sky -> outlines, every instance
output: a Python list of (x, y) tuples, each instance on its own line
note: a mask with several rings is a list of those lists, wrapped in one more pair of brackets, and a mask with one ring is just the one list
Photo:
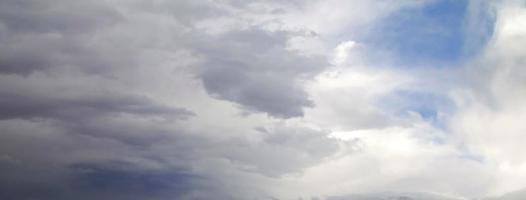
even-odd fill
[(134, 0), (0, 0), (0, 199), (11, 200), (172, 200), (214, 199), (219, 200), (512, 200), (526, 199), (526, 145), (526, 1), (522, 0)]

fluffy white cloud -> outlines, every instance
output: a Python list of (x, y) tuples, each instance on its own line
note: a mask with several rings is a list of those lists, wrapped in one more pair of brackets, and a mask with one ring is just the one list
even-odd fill
[(494, 35), (482, 56), (472, 63), (467, 74), (470, 81), (468, 88), (457, 90), (452, 94), (459, 108), (454, 117), (450, 120), (453, 131), (457, 134), (461, 143), (481, 157), (487, 165), (494, 167), (497, 185), (491, 189), (492, 195), (522, 189), (526, 183), (524, 178), (526, 163), (523, 152), (525, 152), (522, 142), (525, 136), (526, 126), (523, 121), (526, 115), (526, 95), (524, 63), (526, 56), (523, 50), (526, 43), (526, 32), (525, 25), (526, 10), (522, 2), (516, 1), (508, 1), (498, 4), (498, 16)]

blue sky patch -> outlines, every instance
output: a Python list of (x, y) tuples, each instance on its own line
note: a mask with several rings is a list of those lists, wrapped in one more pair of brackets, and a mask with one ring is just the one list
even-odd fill
[[(466, 60), (469, 56), (478, 53), (477, 49), (481, 49), (491, 36), (494, 21), (486, 10), (482, 9), (477, 14), (481, 16), (472, 17), (469, 12), (470, 6), (468, 0), (438, 0), (422, 6), (409, 7), (394, 13), (374, 24), (360, 40), (364, 43), (371, 47), (372, 54), (378, 57), (388, 55), (391, 61), (398, 65), (411, 66), (430, 66), (434, 67), (449, 66)], [(475, 24), (480, 28), (480, 24), (484, 24), (486, 28), (476, 31), (484, 33), (468, 34), (470, 26), (470, 24)]]
[(379, 101), (383, 109), (396, 115), (401, 116), (407, 115), (410, 111), (418, 114), (425, 120), (436, 126), (434, 127), (443, 128), (445, 123), (439, 115), (444, 114), (450, 113), (454, 110), (454, 106), (450, 99), (445, 96), (439, 94), (415, 91), (411, 91), (403, 90), (404, 91), (399, 91), (391, 95), (385, 97)]

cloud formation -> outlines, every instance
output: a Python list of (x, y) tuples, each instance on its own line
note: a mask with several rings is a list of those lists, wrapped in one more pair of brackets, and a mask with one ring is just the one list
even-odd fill
[(526, 9), (523, 2), (514, 0), (485, 2), (468, 0), (456, 2), (446, 0), (400, 1), (337, 0), (319, 1), (241, 1), (237, 0), (157, 1), (36, 1), (0, 0), (0, 169), (0, 199), (138, 199), (362, 199), (366, 200), (479, 199), (511, 200), (523, 198), (526, 172), (522, 141), (526, 109), (524, 59)]

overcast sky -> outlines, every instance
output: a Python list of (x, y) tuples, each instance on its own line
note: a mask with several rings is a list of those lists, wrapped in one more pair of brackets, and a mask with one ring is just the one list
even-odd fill
[(187, 200), (200, 199), (231, 200), (264, 199), (343, 200), (521, 200), (526, 198), (526, 2), (522, 0), (84, 0), (0, 0), (0, 200)]

